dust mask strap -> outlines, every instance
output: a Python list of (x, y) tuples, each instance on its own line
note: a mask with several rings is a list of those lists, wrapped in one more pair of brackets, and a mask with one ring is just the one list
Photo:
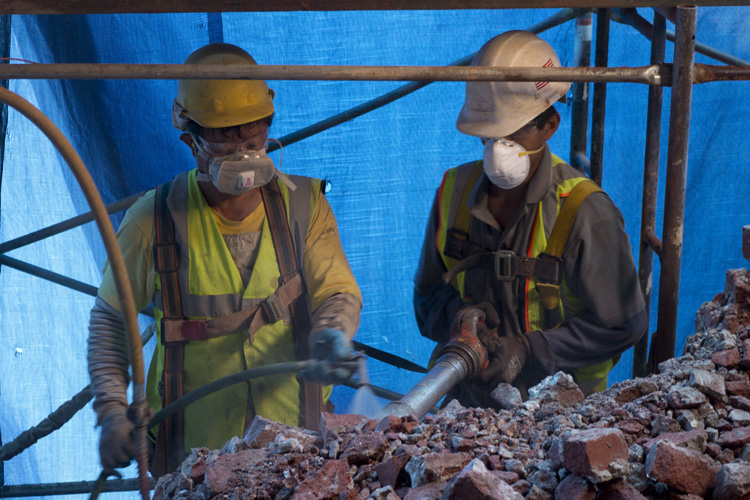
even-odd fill
[(541, 147), (535, 150), (531, 151), (523, 151), (518, 153), (518, 156), (521, 157), (538, 153), (544, 149), (544, 145), (541, 146)]
[[(286, 184), (291, 191), (295, 191), (297, 187), (295, 183), (286, 175), (274, 166), (274, 172), (279, 179)], [(270, 138), (268, 140), (276, 143), (279, 147), (279, 156), (280, 166), (283, 167), (283, 146), (281, 142), (276, 139)]]

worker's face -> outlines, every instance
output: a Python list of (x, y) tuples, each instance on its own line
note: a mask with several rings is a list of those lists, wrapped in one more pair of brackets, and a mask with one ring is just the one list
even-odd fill
[[(560, 120), (559, 114), (555, 111), (546, 122), (540, 126), (535, 120), (533, 120), (517, 131), (510, 135), (505, 137), (504, 139), (515, 142), (522, 146), (526, 151), (533, 151), (542, 147), (554, 134), (559, 126)], [(541, 152), (530, 155), (531, 164), (534, 165), (534, 157), (538, 155), (541, 159)]]
[(222, 128), (201, 128), (199, 135), (195, 138), (189, 134), (182, 134), (181, 139), (192, 148), (199, 172), (207, 173), (211, 158), (225, 156), (240, 150), (263, 150), (267, 148), (269, 128), (265, 121), (259, 121), (239, 126)]

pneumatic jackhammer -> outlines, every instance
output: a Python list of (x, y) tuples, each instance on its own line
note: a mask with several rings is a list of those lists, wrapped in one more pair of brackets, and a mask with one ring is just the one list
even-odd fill
[(389, 403), (377, 416), (376, 421), (388, 415), (399, 417), (415, 414), (419, 419), (432, 408), (443, 396), (460, 382), (488, 365), (488, 357), (486, 349), (477, 336), (477, 325), (485, 319), (484, 311), (478, 309), (468, 309), (463, 314), (460, 320), (459, 330), (441, 350), (437, 361), (427, 374), (406, 394), (399, 400)]

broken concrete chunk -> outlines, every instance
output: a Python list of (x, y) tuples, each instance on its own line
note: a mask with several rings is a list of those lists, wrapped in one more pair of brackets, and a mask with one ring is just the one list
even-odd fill
[(541, 404), (555, 401), (559, 403), (564, 407), (572, 406), (583, 402), (584, 396), (580, 389), (573, 379), (572, 376), (563, 372), (558, 372), (555, 374), (547, 377), (535, 386), (529, 389), (529, 399)]
[(675, 409), (687, 409), (699, 407), (699, 406), (707, 401), (706, 395), (704, 393), (693, 387), (687, 386), (676, 386), (667, 394), (667, 401), (670, 408)]
[(288, 438), (295, 438), (303, 447), (310, 446), (322, 447), (323, 441), (317, 433), (296, 427), (289, 426), (257, 415), (244, 435), (243, 439), (250, 448), (262, 448), (275, 441), (277, 435), (282, 434)]
[(724, 381), (724, 378), (718, 374), (698, 369), (693, 369), (690, 376), (689, 384), (705, 394), (717, 400), (722, 401), (726, 398), (726, 393)]
[(419, 456), (413, 456), (406, 465), (405, 468), (410, 477), (412, 488), (433, 482), (445, 481), (449, 479), (471, 461), (471, 455), (464, 453), (429, 453)]
[(514, 407), (523, 403), (523, 399), (519, 390), (511, 385), (506, 383), (500, 383), (490, 394), (491, 398), (497, 403), (501, 409), (510, 410)]
[(716, 485), (713, 494), (713, 500), (733, 500), (742, 498), (746, 495), (750, 494), (750, 464), (746, 463), (728, 463), (721, 466), (717, 474)]

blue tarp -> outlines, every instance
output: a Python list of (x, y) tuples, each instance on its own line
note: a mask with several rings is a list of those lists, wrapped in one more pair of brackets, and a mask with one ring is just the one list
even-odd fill
[[(358, 340), (424, 365), (434, 345), (418, 335), (411, 304), (412, 287), (428, 210), (445, 169), (482, 156), (479, 141), (456, 132), (455, 121), (463, 100), (463, 83), (435, 83), (392, 104), (284, 149), (282, 171), (329, 179), (332, 187), (328, 196), (338, 220), (343, 244), (365, 300)], [(242, 46), (261, 64), (340, 65), (444, 65), (476, 51), (488, 38), (509, 29), (524, 29), (556, 12), (551, 10), (318, 12), (145, 15), (12, 16), (10, 56), (42, 63), (182, 63), (189, 53), (208, 42), (224, 41)], [(34, 104), (62, 130), (85, 161), (106, 203), (154, 187), (193, 165), (190, 154), (170, 122), (170, 106), (176, 90), (175, 81), (117, 80), (91, 81), (11, 80), (9, 88)], [(747, 113), (750, 109), (747, 82), (706, 83), (694, 87), (689, 154), (677, 348), (679, 355), (686, 336), (692, 333), (696, 309), (723, 289), (726, 269), (747, 266), (741, 255), (741, 228), (750, 222), (747, 200), (748, 161)], [(88, 384), (86, 349), (88, 314), (93, 298), (3, 266), (0, 276), (0, 434), (6, 443), (43, 418)], [(77, 183), (49, 141), (19, 113), (10, 110), (0, 197), (0, 242), (11, 239), (90, 210)], [(603, 186), (622, 211), (636, 260), (638, 255), (645, 137), (647, 86), (634, 84), (608, 84)], [(18, 484), (94, 480), (99, 471), (94, 413), (88, 405), (64, 427), (5, 464), (5, 484)], [(403, 84), (398, 82), (274, 81), (276, 113), (271, 136), (280, 137), (365, 102)], [(97, 286), (106, 254), (94, 224), (90, 224), (12, 252), (11, 256)], [(746, 60), (750, 59), (750, 32), (747, 28), (747, 7), (699, 8), (697, 40)], [(610, 66), (648, 66), (651, 44), (628, 25), (611, 24)], [(372, 383), (405, 393), (420, 376), (370, 360)], [(572, 65), (575, 26), (570, 22), (540, 35), (556, 49), (563, 65)], [(550, 142), (552, 150), (566, 159), (570, 148), (570, 109), (558, 104), (563, 124)], [(657, 230), (660, 238), (670, 91), (665, 89)], [(609, 380), (623, 380), (631, 375), (632, 352), (624, 355)], [(333, 398), (339, 411), (345, 411), (354, 391), (338, 387)], [(651, 332), (655, 329), (659, 265), (655, 263)], [(108, 498), (137, 498), (131, 493), (108, 494)], [(695, 62), (716, 63), (698, 54)], [(667, 43), (667, 59), (671, 61), (673, 44)], [(640, 14), (652, 20), (652, 11), (641, 9)], [(132, 466), (125, 477), (136, 475)], [(279, 152), (271, 155), (279, 165)]]

